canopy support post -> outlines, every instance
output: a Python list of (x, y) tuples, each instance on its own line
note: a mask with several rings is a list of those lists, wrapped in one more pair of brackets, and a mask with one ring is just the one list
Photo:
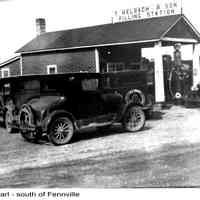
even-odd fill
[(155, 67), (154, 71), (155, 83), (155, 101), (157, 104), (161, 104), (164, 103), (165, 99), (164, 82), (163, 66), (162, 51), (162, 42), (160, 41), (156, 43), (155, 42), (154, 49), (154, 53)]

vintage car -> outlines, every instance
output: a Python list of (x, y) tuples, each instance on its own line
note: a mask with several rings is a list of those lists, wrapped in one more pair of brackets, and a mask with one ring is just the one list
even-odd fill
[(34, 141), (45, 135), (47, 135), (50, 141), (56, 145), (62, 145), (70, 142), (75, 132), (84, 129), (92, 127), (103, 127), (108, 126), (116, 122), (121, 122), (126, 131), (131, 131), (133, 132), (141, 130), (145, 124), (145, 118), (144, 109), (148, 109), (139, 102), (127, 101), (119, 91), (108, 86), (107, 82), (109, 76), (104, 74), (96, 73), (69, 73), (67, 74), (37, 75), (17, 77), (5, 78), (0, 81), (2, 104), (1, 109), (7, 130), (11, 132), (13, 128), (18, 128), (22, 136), (29, 141)]
[(154, 89), (152, 80), (149, 80), (149, 76), (148, 71), (144, 70), (132, 70), (128, 71), (113, 72), (105, 73), (104, 75), (104, 79), (105, 79), (104, 83), (104, 87), (111, 88), (114, 90), (116, 90), (121, 94), (122, 94), (125, 99), (126, 102), (133, 102), (138, 103), (144, 106), (151, 107), (152, 107), (155, 101), (154, 94)]

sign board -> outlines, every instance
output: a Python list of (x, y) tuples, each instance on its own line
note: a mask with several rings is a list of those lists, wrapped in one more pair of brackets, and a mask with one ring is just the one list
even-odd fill
[(163, 1), (159, 3), (153, 4), (149, 6), (144, 6), (132, 8), (124, 9), (122, 9), (114, 11), (112, 18), (112, 22), (114, 23), (121, 22), (136, 20), (148, 18), (160, 17), (169, 15), (173, 15), (180, 14), (182, 9), (181, 0), (170, 0), (172, 1), (165, 2)]

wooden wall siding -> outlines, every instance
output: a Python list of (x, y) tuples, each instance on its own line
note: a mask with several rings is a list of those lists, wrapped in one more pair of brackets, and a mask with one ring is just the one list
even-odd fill
[(52, 65), (56, 64), (58, 73), (69, 72), (78, 72), (82, 71), (95, 72), (95, 51), (93, 50), (88, 50), (86, 51), (63, 52), (48, 53), (38, 54), (31, 54), (23, 55), (23, 74), (46, 74), (47, 72), (47, 65)]
[[(20, 59), (16, 60), (10, 63), (3, 66), (3, 68), (2, 66), (0, 70), (4, 68), (9, 68), (10, 70), (10, 75), (13, 76), (20, 75)], [(0, 72), (0, 76), (3, 76), (1, 74)]]

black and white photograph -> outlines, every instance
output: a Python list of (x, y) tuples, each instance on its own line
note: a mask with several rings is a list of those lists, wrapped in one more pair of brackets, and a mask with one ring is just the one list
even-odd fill
[[(78, 190), (97, 189), (112, 189), (113, 192), (127, 189), (144, 191), (150, 189), (158, 190), (179, 189), (200, 189), (200, 26), (198, 1), (192, 0), (125, 0), (121, 1), (63, 0), (0, 0), (0, 139), (0, 199), (12, 199), (44, 197), (48, 198), (79, 198)], [(5, 189), (16, 189), (23, 192), (5, 192)], [(74, 192), (69, 193), (63, 192), (58, 193), (53, 189), (59, 189)], [(44, 193), (25, 192), (44, 189)]]

